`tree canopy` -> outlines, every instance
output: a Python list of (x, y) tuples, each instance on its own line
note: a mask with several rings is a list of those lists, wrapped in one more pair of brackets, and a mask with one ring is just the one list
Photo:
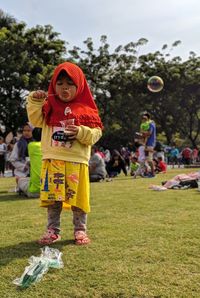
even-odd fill
[[(27, 28), (25, 23), (19, 22), (0, 11), (0, 80), (1, 84), (0, 103), (1, 122), (8, 130), (17, 128), (26, 121), (25, 98), (30, 90), (47, 89), (53, 69), (62, 61), (71, 61), (77, 63), (83, 70), (91, 88), (105, 127), (101, 145), (111, 148), (133, 142), (134, 133), (139, 129), (141, 114), (144, 110), (150, 112), (157, 125), (158, 131), (158, 136), (169, 144), (178, 140), (195, 146), (199, 143), (200, 125), (200, 88), (199, 84), (200, 74), (200, 57), (191, 51), (187, 60), (183, 61), (179, 56), (172, 57), (173, 48), (179, 45), (181, 41), (175, 41), (170, 48), (165, 44), (159, 52), (140, 54), (141, 49), (149, 40), (142, 38), (135, 42), (131, 42), (126, 45), (119, 45), (115, 50), (111, 51), (106, 35), (100, 36), (100, 46), (95, 48), (92, 38), (88, 38), (83, 43), (83, 49), (74, 45), (70, 50), (67, 46), (67, 41), (59, 40), (59, 33), (55, 32), (50, 25)], [(147, 80), (154, 75), (160, 76), (164, 82), (164, 89), (157, 93), (152, 93), (147, 88)]]
[(25, 97), (30, 90), (47, 88), (53, 68), (62, 61), (66, 50), (65, 46), (65, 42), (58, 38), (59, 34), (53, 31), (53, 28), (49, 25), (43, 27), (38, 25), (35, 28), (27, 29), (25, 23), (21, 22), (17, 22), (12, 18), (0, 11), (0, 86), (1, 90), (0, 97), (0, 106), (1, 116), (0, 120), (3, 125), (12, 130), (26, 122), (27, 118), (25, 106)]

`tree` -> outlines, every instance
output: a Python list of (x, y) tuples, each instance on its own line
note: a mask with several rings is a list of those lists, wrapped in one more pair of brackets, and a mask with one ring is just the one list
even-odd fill
[[(137, 84), (141, 85), (141, 80), (142, 74), (136, 70), (137, 57), (138, 53), (138, 48), (145, 44), (148, 40), (142, 39), (135, 43), (131, 42), (124, 46), (118, 46), (113, 53), (109, 53), (109, 46), (106, 36), (101, 36), (100, 42), (100, 46), (96, 51), (92, 39), (88, 38), (84, 43), (86, 47), (85, 51), (75, 46), (70, 52), (70, 60), (75, 61), (83, 69), (95, 97), (96, 102), (100, 110), (101, 115), (105, 128), (103, 136), (100, 142), (101, 144), (113, 147), (118, 143), (127, 143), (130, 138), (133, 138), (133, 127), (135, 123), (134, 118), (138, 110), (137, 111), (136, 95), (138, 88)], [(130, 92), (126, 91), (131, 88)], [(135, 88), (132, 87), (134, 83)]]
[[(200, 126), (200, 90), (199, 86), (200, 72), (200, 59), (194, 52), (190, 52), (188, 60), (183, 62), (180, 57), (171, 57), (174, 47), (179, 45), (181, 41), (175, 41), (169, 49), (167, 44), (164, 44), (161, 51), (140, 55), (140, 49), (148, 42), (144, 37), (135, 42), (131, 42), (124, 46), (119, 45), (112, 53), (105, 34), (100, 39), (100, 45), (96, 50), (92, 38), (87, 38), (84, 42), (84, 50), (74, 45), (66, 57), (65, 41), (59, 39), (59, 33), (54, 32), (50, 25), (36, 27), (27, 29), (26, 24), (22, 22), (18, 23), (14, 18), (4, 14), (0, 9), (0, 107), (1, 115), (0, 122), (13, 130), (24, 123), (27, 119), (25, 107), (25, 99), (27, 92), (37, 89), (47, 89), (52, 72), (56, 65), (66, 60), (77, 63), (83, 69), (93, 93), (103, 121), (105, 129), (100, 143), (106, 147), (115, 148), (133, 141), (134, 134), (139, 128), (141, 113), (146, 110), (150, 112), (156, 122), (158, 132), (165, 135), (167, 143), (172, 143), (177, 135), (184, 138), (194, 146), (199, 142)], [(164, 89), (158, 93), (152, 93), (147, 88), (147, 80), (154, 75), (159, 75), (164, 81)]]
[(193, 147), (197, 147), (197, 142), (199, 142), (200, 126), (200, 89), (199, 85), (200, 75), (200, 57), (196, 57), (196, 55), (192, 52), (190, 56), (190, 59), (183, 63), (184, 73), (184, 79), (182, 83), (182, 92), (180, 98), (180, 104), (182, 112), (182, 117), (179, 118), (178, 124), (178, 129), (182, 137), (186, 137), (191, 143)]
[[(199, 58), (192, 52), (187, 61), (183, 62), (180, 57), (174, 57), (169, 60), (169, 54), (164, 54), (157, 51), (157, 52), (146, 55), (140, 57), (140, 69), (150, 77), (155, 74), (160, 76), (163, 78), (165, 85), (163, 90), (156, 94), (148, 92), (144, 98), (144, 105), (146, 102), (146, 107), (149, 112), (151, 112), (158, 125), (159, 131), (165, 133), (166, 139), (168, 144), (173, 143), (175, 136), (177, 133), (187, 141), (190, 141), (193, 146), (195, 146), (199, 136), (199, 123), (200, 103), (199, 99), (200, 91), (198, 82), (200, 73), (200, 63)], [(172, 45), (175, 46), (181, 42), (177, 41)], [(166, 44), (163, 48), (166, 49)]]
[(27, 117), (25, 107), (25, 98), (28, 91), (36, 89), (46, 89), (48, 85), (51, 74), (56, 65), (63, 61), (63, 57), (65, 53), (65, 42), (58, 38), (59, 34), (53, 31), (53, 28), (49, 25), (43, 27), (41, 26), (36, 26), (35, 28), (27, 29), (26, 24), (22, 22), (18, 23), (12, 18), (0, 12), (0, 77), (1, 89), (0, 98), (1, 124), (5, 125), (8, 130), (10, 129), (14, 130), (27, 121)]

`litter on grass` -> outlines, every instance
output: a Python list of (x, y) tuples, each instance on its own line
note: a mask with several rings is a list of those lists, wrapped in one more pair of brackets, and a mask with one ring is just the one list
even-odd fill
[(30, 285), (40, 281), (43, 276), (48, 270), (50, 268), (54, 268), (59, 269), (64, 267), (64, 265), (61, 258), (62, 254), (58, 249), (50, 248), (46, 245), (45, 247), (41, 249), (42, 253), (39, 257), (31, 256), (29, 259), (29, 263), (30, 265), (26, 267), (24, 272), (21, 277), (14, 280), (13, 283), (18, 286), (22, 288), (28, 288)]

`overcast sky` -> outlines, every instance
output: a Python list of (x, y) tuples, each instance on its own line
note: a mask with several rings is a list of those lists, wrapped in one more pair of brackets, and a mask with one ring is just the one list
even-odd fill
[(0, 0), (0, 8), (5, 12), (13, 16), (19, 21), (24, 21), (28, 27), (32, 27), (38, 24), (41, 25), (51, 24), (56, 32), (61, 33), (60, 38), (68, 42), (71, 47), (75, 45), (83, 48), (83, 41), (88, 37), (92, 37), (97, 48), (99, 44), (100, 35), (107, 35), (111, 50), (115, 48), (120, 44), (124, 45), (132, 41), (135, 42), (140, 38), (146, 38), (150, 42), (142, 48), (142, 53), (151, 52), (160, 50), (164, 44), (168, 44), (169, 48), (174, 41), (179, 40), (183, 41), (178, 47), (171, 52), (172, 57), (178, 55), (185, 59), (188, 57), (190, 51), (194, 51), (200, 57), (200, 0), (102, 0), (12, 0)]

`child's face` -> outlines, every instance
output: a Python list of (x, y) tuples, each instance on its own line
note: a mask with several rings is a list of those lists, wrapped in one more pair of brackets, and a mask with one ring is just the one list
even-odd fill
[(145, 116), (142, 117), (142, 122), (147, 122), (148, 120), (149, 119)]
[(23, 128), (23, 132), (22, 133), (23, 137), (28, 139), (32, 137), (32, 132), (31, 128), (27, 125), (26, 124)]
[(75, 98), (76, 94), (77, 88), (74, 83), (68, 80), (68, 79), (64, 77), (62, 78), (57, 80), (56, 85), (56, 94), (59, 96), (60, 100), (64, 101), (65, 102), (69, 102)]

